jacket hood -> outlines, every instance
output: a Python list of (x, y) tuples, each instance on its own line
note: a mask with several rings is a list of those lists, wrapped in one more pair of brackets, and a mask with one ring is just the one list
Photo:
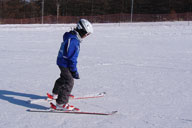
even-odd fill
[(73, 31), (69, 31), (71, 32), (66, 32), (63, 36), (63, 42), (64, 40), (65, 39), (70, 38), (74, 38), (80, 41), (81, 43), (82, 40), (78, 33), (79, 32)]

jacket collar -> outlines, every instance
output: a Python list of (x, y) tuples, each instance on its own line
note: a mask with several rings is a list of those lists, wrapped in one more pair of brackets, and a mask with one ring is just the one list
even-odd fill
[(76, 30), (74, 30), (76, 34), (78, 39), (80, 42), (80, 44), (83, 40), (79, 34)]

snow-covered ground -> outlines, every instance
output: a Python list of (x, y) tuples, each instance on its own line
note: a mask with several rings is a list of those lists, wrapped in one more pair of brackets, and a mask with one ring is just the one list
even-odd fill
[(30, 108), (39, 109), (49, 107), (49, 103), (31, 104), (27, 100), (40, 98), (48, 92), (51, 92), (55, 81), (59, 75), (59, 70), (55, 63), (59, 47), (62, 40), (62, 36), (64, 32), (69, 30), (75, 24), (61, 25), (0, 25), (0, 128), (191, 128), (192, 126), (192, 25), (187, 22), (165, 22), (163, 23), (143, 23), (99, 24), (94, 24), (94, 33), (85, 39), (82, 43), (78, 66), (81, 79), (75, 81), (75, 85), (72, 93), (75, 95), (81, 95), (98, 92), (106, 91), (107, 95), (103, 98), (71, 101), (69, 102), (83, 111), (90, 111), (103, 112), (107, 111), (118, 110), (117, 114), (110, 116), (77, 115), (69, 114), (32, 113), (25, 111)]

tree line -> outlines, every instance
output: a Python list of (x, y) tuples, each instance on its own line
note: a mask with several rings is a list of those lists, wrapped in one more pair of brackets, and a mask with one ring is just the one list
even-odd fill
[(192, 10), (192, 0), (0, 0), (0, 19), (13, 18), (17, 19), (26, 18), (41, 17), (42, 15), (42, 9), (43, 11), (43, 15), (46, 16), (54, 15), (54, 16), (58, 15), (59, 16), (87, 16), (104, 15), (108, 14), (125, 13), (131, 13), (131, 12), (132, 1), (134, 1), (133, 7), (133, 12), (136, 14), (168, 14), (172, 12), (179, 13), (191, 12)]

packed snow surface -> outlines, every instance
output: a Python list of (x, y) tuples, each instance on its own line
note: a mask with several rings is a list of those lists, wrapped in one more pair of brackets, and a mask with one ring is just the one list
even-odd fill
[(81, 42), (81, 49), (78, 61), (78, 68), (81, 79), (75, 81), (75, 85), (71, 94), (78, 95), (85, 95), (104, 91), (108, 94), (103, 98), (80, 100), (71, 100), (70, 104), (80, 108), (82, 111), (103, 112), (116, 110), (119, 112), (114, 115), (110, 116), (81, 115), (50, 113), (34, 113), (26, 111), (29, 109), (44, 109), (49, 107), (49, 103), (30, 104), (28, 101), (32, 99), (38, 99), (44, 97), (47, 92), (51, 92), (54, 84), (60, 73), (56, 63), (56, 58), (62, 39), (63, 33), (75, 26), (74, 24), (42, 25), (0, 25), (0, 122), (0, 128), (192, 128), (192, 22), (159, 22), (155, 23), (128, 23), (106, 24), (93, 24), (94, 29), (94, 33)]

